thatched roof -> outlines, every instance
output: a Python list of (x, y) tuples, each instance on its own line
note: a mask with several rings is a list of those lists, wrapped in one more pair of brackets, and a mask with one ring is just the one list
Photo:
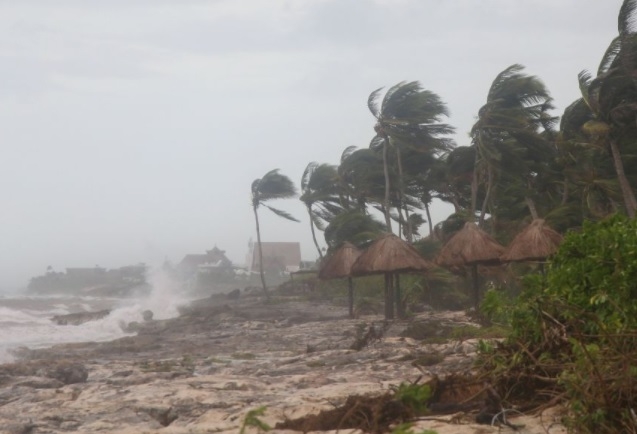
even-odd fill
[(453, 236), (442, 248), (436, 260), (439, 265), (450, 266), (454, 266), (495, 263), (499, 262), (499, 258), (505, 249), (498, 242), (472, 222), (467, 222), (464, 227)]
[(424, 259), (413, 246), (392, 234), (386, 234), (372, 243), (366, 251), (364, 251), (352, 267), (352, 275), (359, 275), (378, 274), (396, 272), (427, 271), (436, 266)]
[(336, 252), (326, 259), (321, 268), (318, 275), (319, 279), (331, 279), (349, 277), (351, 276), (351, 268), (354, 263), (363, 252), (349, 242), (345, 242)]
[(556, 252), (563, 238), (559, 233), (548, 227), (543, 219), (536, 219), (513, 239), (500, 259), (506, 262), (524, 261), (543, 260)]

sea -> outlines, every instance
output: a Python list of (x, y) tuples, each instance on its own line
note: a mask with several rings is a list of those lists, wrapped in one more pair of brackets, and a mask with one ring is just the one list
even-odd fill
[[(197, 297), (190, 295), (158, 272), (148, 278), (151, 288), (142, 295), (133, 294), (128, 297), (103, 297), (79, 294), (67, 294), (33, 295), (24, 290), (0, 290), (0, 364), (15, 361), (14, 350), (26, 347), (30, 349), (49, 347), (55, 344), (92, 341), (96, 342), (116, 339), (131, 334), (124, 331), (123, 326), (134, 321), (143, 322), (143, 311), (149, 310), (153, 312), (153, 319), (167, 319), (178, 315), (178, 307), (185, 305)], [(71, 313), (99, 311), (106, 309), (110, 310), (110, 314), (101, 319), (77, 325), (57, 325), (50, 319), (56, 315), (62, 315)]]

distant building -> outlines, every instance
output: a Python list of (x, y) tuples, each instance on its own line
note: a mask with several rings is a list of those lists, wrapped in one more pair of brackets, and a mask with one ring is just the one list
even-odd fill
[[(262, 242), (263, 265), (264, 271), (277, 272), (282, 272), (289, 273), (299, 271), (301, 264), (301, 251), (299, 242)], [(259, 252), (258, 243), (250, 243), (250, 252), (248, 256), (249, 260), (248, 266), (249, 270), (254, 271), (259, 270)]]
[(227, 269), (232, 268), (232, 263), (226, 256), (224, 251), (219, 249), (215, 246), (204, 254), (187, 254), (177, 266), (182, 275), (187, 276), (191, 276), (203, 270), (220, 269)]

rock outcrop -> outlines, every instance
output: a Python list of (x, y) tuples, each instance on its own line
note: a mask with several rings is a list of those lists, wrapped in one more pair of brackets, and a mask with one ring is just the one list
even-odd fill
[(74, 313), (62, 315), (57, 315), (51, 318), (53, 322), (59, 325), (79, 325), (91, 321), (102, 319), (110, 314), (110, 310), (100, 310), (102, 311), (88, 312), (84, 312)]
[[(384, 327), (381, 316), (348, 319), (346, 308), (299, 301), (284, 301), (266, 304), (258, 298), (243, 297), (231, 306), (225, 297), (200, 301), (184, 310), (182, 316), (173, 320), (140, 322), (138, 334), (110, 342), (60, 345), (47, 349), (21, 351), (22, 362), (0, 366), (0, 432), (66, 433), (70, 431), (86, 433), (185, 433), (202, 432), (237, 433), (248, 411), (265, 405), (266, 411), (262, 420), (272, 426), (279, 422), (328, 409), (345, 402), (350, 395), (382, 394), (402, 382), (459, 370), (465, 372), (471, 369), (476, 341), (431, 343), (401, 336), (410, 324), (398, 321)], [(504, 433), (508, 429), (475, 424), (471, 414), (418, 422), (414, 432), (428, 428), (440, 433)], [(426, 312), (413, 320), (446, 325), (466, 324), (468, 320), (462, 312)], [(356, 350), (351, 349), (353, 343), (369, 328), (382, 329), (382, 335)], [(538, 418), (519, 418), (517, 422), (526, 424), (525, 433), (546, 433)], [(542, 420), (548, 426), (553, 421), (546, 414)], [(561, 432), (553, 425), (550, 433)], [(288, 430), (276, 430), (281, 433), (294, 433)]]

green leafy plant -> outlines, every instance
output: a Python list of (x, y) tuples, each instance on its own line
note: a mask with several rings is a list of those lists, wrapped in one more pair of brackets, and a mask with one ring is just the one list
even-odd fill
[(267, 432), (273, 429), (259, 418), (264, 416), (267, 406), (262, 406), (255, 409), (248, 411), (243, 421), (239, 434), (245, 434), (247, 427), (256, 427), (259, 433), (263, 432)]
[(637, 432), (637, 418), (632, 410), (637, 404), (637, 376), (633, 366), (637, 356), (637, 233), (637, 221), (618, 215), (596, 223), (585, 223), (581, 232), (568, 234), (550, 264), (546, 277), (535, 275), (524, 278), (524, 290), (510, 311), (511, 331), (504, 344), (481, 352), (480, 365), (499, 387), (500, 395), (525, 400), (537, 399), (537, 390), (546, 395), (561, 397), (569, 410), (569, 414), (565, 421), (572, 430), (585, 433)]
[(427, 413), (427, 406), (432, 396), (432, 392), (430, 386), (426, 384), (421, 384), (406, 383), (402, 382), (395, 390), (395, 398), (407, 407), (412, 409), (416, 415), (421, 415)]

